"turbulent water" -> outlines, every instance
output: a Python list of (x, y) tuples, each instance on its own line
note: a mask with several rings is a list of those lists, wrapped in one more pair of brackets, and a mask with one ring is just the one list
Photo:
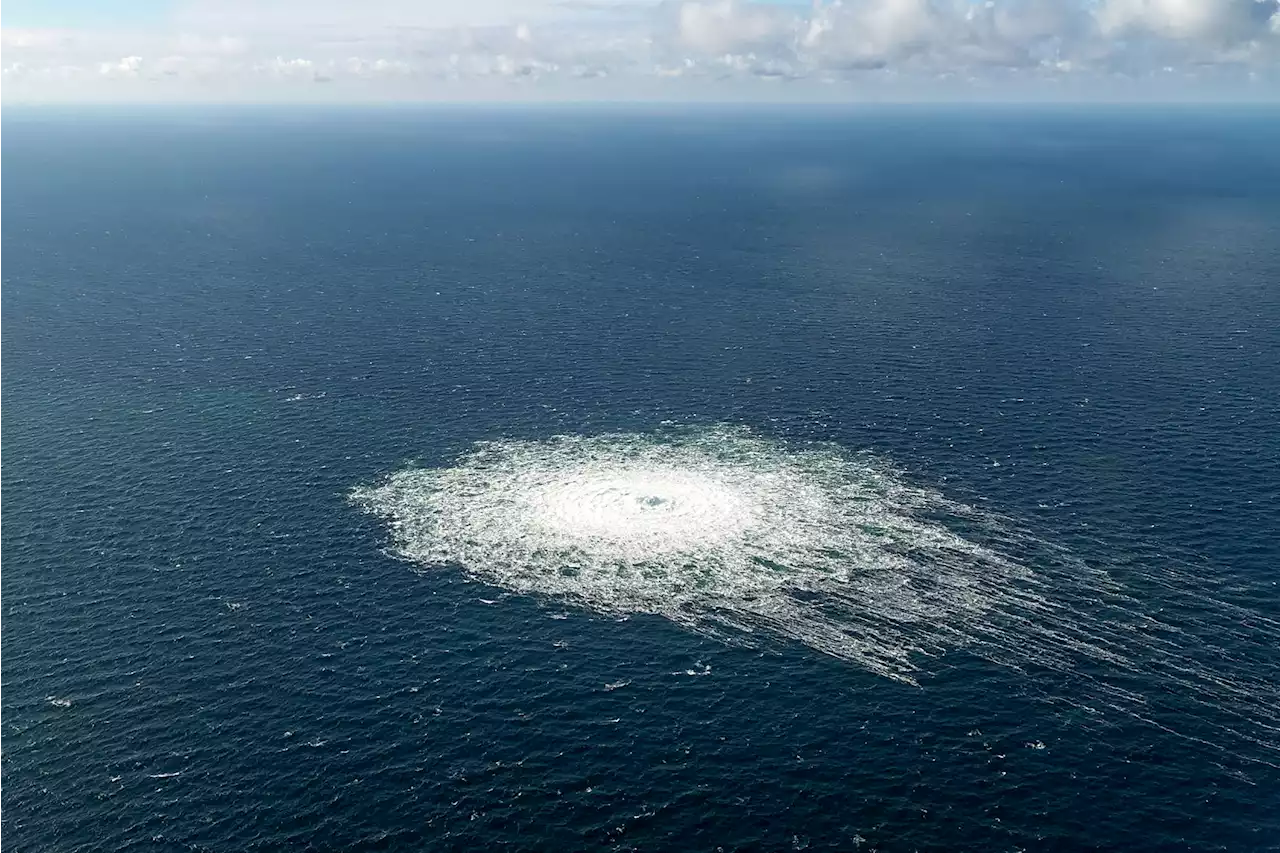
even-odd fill
[(400, 471), (381, 486), (356, 490), (355, 501), (392, 521), (398, 555), (427, 566), (457, 564), (474, 577), (516, 592), (562, 598), (606, 614), (653, 613), (694, 629), (743, 641), (751, 633), (790, 638), (893, 678), (910, 679), (918, 653), (938, 653), (951, 644), (1001, 639), (988, 610), (1014, 607), (1036, 609), (1043, 604), (1027, 587), (1033, 575), (1018, 562), (951, 529), (947, 521), (969, 520), (998, 533), (994, 522), (929, 490), (911, 486), (889, 464), (827, 445), (793, 450), (740, 429), (720, 428), (653, 435), (560, 436), (544, 442), (489, 442), (444, 469)]
[[(1212, 627), (1212, 623), (1178, 626), (1162, 623), (1098, 569), (1011, 526), (1008, 521), (914, 484), (882, 459), (827, 444), (796, 447), (758, 437), (745, 428), (721, 427), (653, 433), (559, 436), (543, 441), (485, 441), (446, 469), (403, 469), (379, 485), (355, 489), (353, 501), (390, 522), (396, 555), (423, 567), (459, 566), (473, 578), (516, 593), (560, 599), (606, 615), (654, 614), (731, 643), (748, 644), (769, 638), (792, 640), (887, 677), (914, 683), (923, 660), (960, 647), (1002, 663), (1071, 670), (1083, 664), (1095, 673), (1070, 682), (1076, 696), (1056, 699), (1144, 716), (1159, 699), (1120, 688), (1113, 676), (1155, 663), (1166, 673), (1156, 691), (1173, 691), (1234, 718), (1219, 727), (1211, 746), (1234, 750), (1238, 738), (1266, 748), (1257, 761), (1280, 761), (1280, 685), (1198, 665), (1160, 635)], [(1182, 577), (1201, 609), (1214, 619), (1233, 616), (1228, 605), (1194, 593), (1194, 580)], [(1280, 643), (1280, 624), (1242, 610), (1254, 630)]]

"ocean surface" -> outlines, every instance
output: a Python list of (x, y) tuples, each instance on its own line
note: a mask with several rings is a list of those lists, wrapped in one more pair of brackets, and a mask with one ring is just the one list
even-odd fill
[(874, 850), (1261, 851), (1280, 848), (1280, 114), (1232, 109), (547, 108), (5, 110), (3, 142), (3, 844), (10, 851)]

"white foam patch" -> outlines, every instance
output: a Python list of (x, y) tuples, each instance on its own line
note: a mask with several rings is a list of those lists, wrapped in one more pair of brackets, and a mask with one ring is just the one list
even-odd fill
[(358, 489), (354, 496), (362, 506), (393, 521), (398, 554), (423, 566), (458, 564), (474, 577), (512, 591), (567, 600), (603, 613), (655, 613), (693, 629), (744, 641), (742, 634), (763, 634), (792, 639), (895, 679), (911, 680), (916, 657), (968, 641), (976, 631), (988, 632), (987, 611), (1016, 600), (1023, 608), (1040, 605), (1028, 588), (1033, 576), (1025, 567), (928, 516), (942, 513), (978, 526), (993, 526), (971, 509), (948, 501), (935, 491), (909, 485), (895, 470), (873, 457), (824, 446), (795, 450), (732, 427), (660, 435), (561, 436), (542, 442), (483, 442), (449, 469), (401, 471), (378, 487)]
[[(988, 514), (915, 484), (878, 457), (828, 445), (788, 446), (734, 426), (645, 434), (618, 434), (480, 443), (448, 468), (400, 470), (379, 485), (355, 489), (353, 500), (392, 524), (395, 554), (422, 567), (460, 566), (469, 576), (509, 591), (563, 601), (604, 614), (656, 614), (692, 630), (734, 643), (792, 640), (898, 681), (915, 682), (923, 662), (960, 646), (1006, 664), (1075, 672), (1081, 660), (1132, 673), (1156, 660), (1166, 662), (1179, 686), (1203, 704), (1239, 701), (1265, 708), (1257, 684), (1243, 685), (1197, 666), (1159, 638), (1169, 627), (1154, 620), (1102, 573)], [(1091, 703), (1143, 707), (1147, 698), (1090, 675)]]

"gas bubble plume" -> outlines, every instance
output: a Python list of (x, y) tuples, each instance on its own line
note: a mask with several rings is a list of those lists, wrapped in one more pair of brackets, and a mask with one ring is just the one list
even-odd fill
[[(1180, 629), (1162, 624), (1106, 574), (999, 517), (916, 484), (881, 458), (827, 444), (794, 446), (758, 436), (744, 427), (716, 427), (647, 434), (566, 435), (539, 441), (479, 442), (449, 468), (404, 470), (351, 494), (356, 504), (390, 523), (394, 554), (421, 568), (459, 566), (472, 580), (610, 615), (655, 614), (693, 631), (738, 645), (796, 642), (900, 682), (916, 683), (926, 662), (958, 647), (1009, 666), (1069, 672), (1107, 667), (1120, 678), (1080, 677), (1089, 687), (1073, 700), (1089, 711), (1105, 705), (1139, 716), (1153, 713), (1150, 701), (1125, 678), (1157, 664), (1189, 701), (1232, 710), (1223, 732), (1273, 749), (1280, 698), (1272, 681), (1242, 681), (1209, 669), (1167, 638)], [(1199, 609), (1231, 619), (1226, 604)], [(1274, 638), (1276, 625), (1254, 616)]]

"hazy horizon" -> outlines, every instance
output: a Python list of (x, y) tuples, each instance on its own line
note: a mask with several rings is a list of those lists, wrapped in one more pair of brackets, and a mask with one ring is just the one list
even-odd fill
[(2, 13), (4, 103), (99, 103), (662, 102), (962, 103), (1045, 102), (1279, 102), (1280, 93), (1280, 8), (1275, 0), (836, 0), (757, 2), (741, 0), (486, 0), (474, 3), (377, 1), (355, 4), (337, 2), (162, 0), (140, 3), (8, 2)]

